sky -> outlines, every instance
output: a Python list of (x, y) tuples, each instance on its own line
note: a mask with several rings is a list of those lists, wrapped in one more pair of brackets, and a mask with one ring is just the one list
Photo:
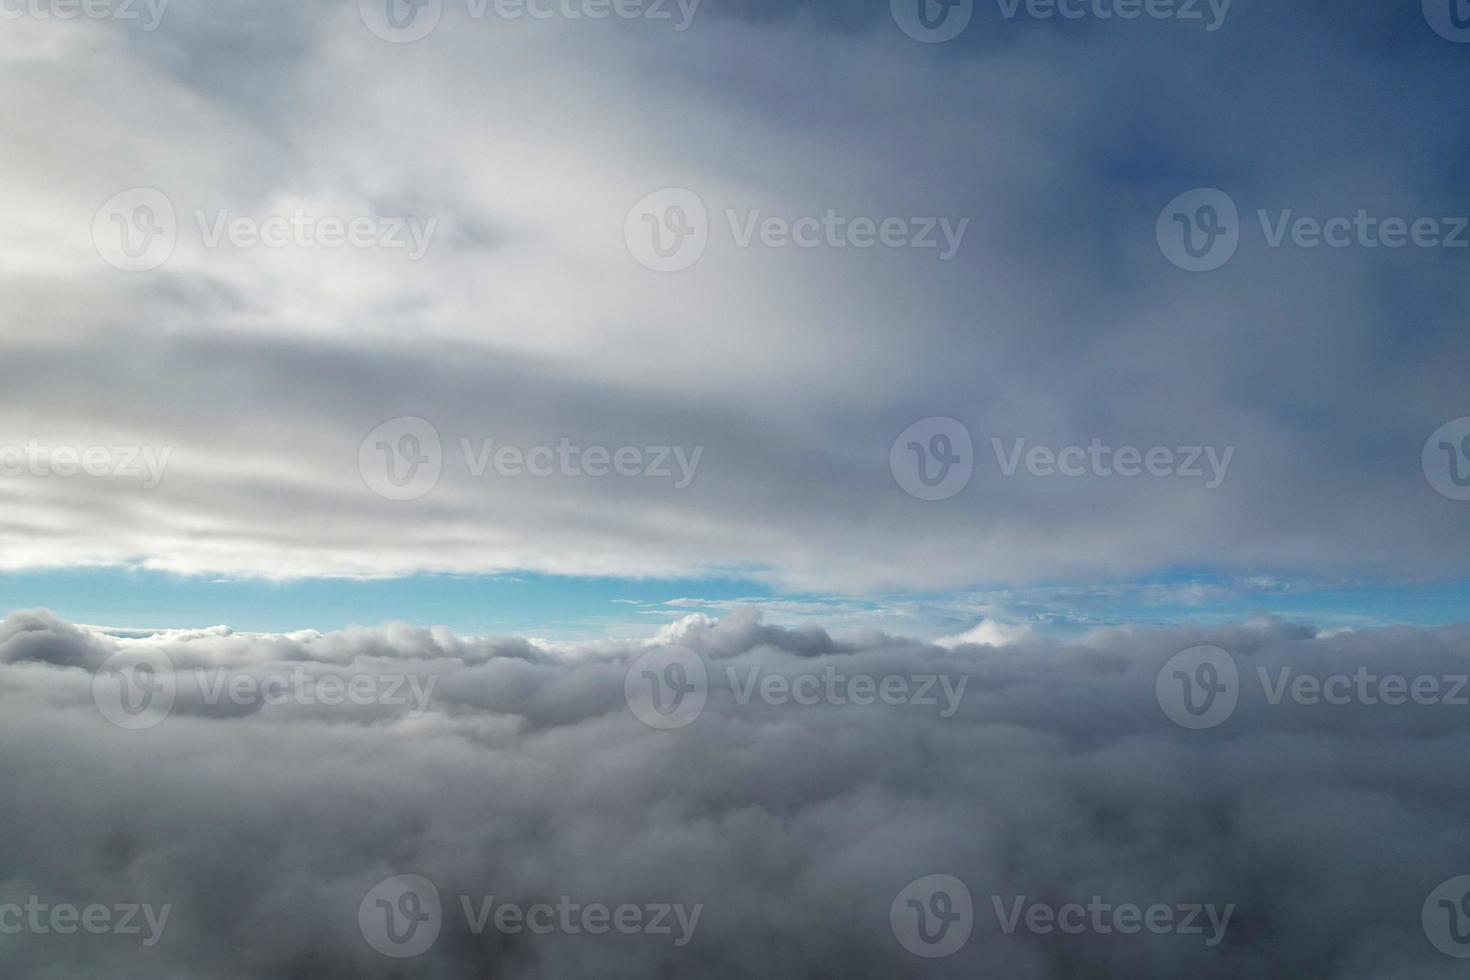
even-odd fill
[(285, 580), (224, 579), (133, 570), (51, 570), (0, 573), (0, 605), (14, 609), (48, 608), (73, 621), (116, 632), (224, 626), (247, 632), (286, 632), (304, 628), (327, 630), (390, 621), (446, 626), (465, 635), (517, 635), (544, 639), (587, 640), (607, 636), (645, 638), (692, 614), (717, 618), (737, 609), (759, 610), (770, 623), (791, 626), (813, 623), (842, 636), (877, 631), (928, 640), (958, 636), (984, 624), (1001, 637), (1030, 633), (1067, 637), (1102, 626), (1213, 623), (1273, 616), (1338, 629), (1458, 623), (1465, 619), (1465, 582), (1386, 584), (1379, 582), (1302, 583), (1260, 577), (1227, 580), (1197, 572), (1182, 572), (1111, 585), (1036, 584), (1025, 587), (855, 596), (777, 593), (762, 582), (739, 578), (637, 579), (530, 574), (474, 575), (421, 575), (410, 578)]
[(533, 980), (569, 977), (1003, 977), (1009, 980), (1368, 980), (1460, 977), (1470, 953), (1470, 727), (1470, 113), (1469, 0), (0, 0), (0, 950), (0, 976), (34, 980)]
[[(371, 4), (174, 3), (156, 19), (11, 17), (5, 53), (3, 269), (0, 568), (15, 606), (52, 605), (99, 625), (322, 627), (393, 620), (581, 635), (646, 622), (601, 602), (749, 597), (877, 603), (1047, 588), (1133, 590), (1187, 576), (1226, 593), (1214, 613), (1256, 608), (1443, 624), (1470, 574), (1466, 506), (1449, 464), (1469, 466), (1463, 238), (1468, 128), (1447, 94), (1464, 87), (1467, 53), (1414, 4), (1233, 5), (1129, 20), (980, 3), (959, 36), (941, 41), (882, 5), (715, 3), (605, 19), (511, 16), (519, 8), (445, 2), (425, 36), (409, 39)], [(1291, 603), (1243, 599), (1236, 582), (1291, 582)], [(1012, 624), (1042, 628), (1065, 604)], [(424, 582), (456, 583), (431, 605)]]

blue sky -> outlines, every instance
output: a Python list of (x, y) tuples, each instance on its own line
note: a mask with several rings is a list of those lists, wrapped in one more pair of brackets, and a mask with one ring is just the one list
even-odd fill
[(328, 630), (398, 620), (478, 635), (527, 635), (553, 638), (644, 637), (682, 616), (698, 613), (716, 617), (741, 606), (760, 609), (767, 621), (780, 625), (814, 623), (839, 633), (875, 628), (891, 634), (931, 639), (960, 634), (986, 619), (1060, 637), (1101, 625), (1235, 621), (1263, 613), (1304, 621), (1326, 628), (1359, 628), (1392, 624), (1437, 625), (1463, 621), (1470, 598), (1470, 582), (1388, 586), (1362, 583), (1313, 584), (1262, 577), (1229, 577), (1193, 572), (1109, 585), (1062, 585), (860, 597), (825, 594), (776, 595), (755, 581), (730, 578), (674, 579), (591, 578), (541, 575), (431, 576), (377, 580), (320, 579), (278, 582), (249, 579), (211, 579), (138, 570), (95, 569), (0, 574), (0, 605), (8, 609), (45, 607), (74, 622), (124, 629), (200, 628), (224, 624), (240, 631)]

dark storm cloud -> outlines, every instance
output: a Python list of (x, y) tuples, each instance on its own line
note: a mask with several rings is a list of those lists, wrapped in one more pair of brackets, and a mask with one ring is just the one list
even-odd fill
[[(686, 621), (663, 636), (700, 654), (710, 673), (709, 703), (686, 727), (660, 732), (637, 721), (624, 698), (624, 674), (651, 645), (605, 642), (564, 648), (400, 626), (262, 637), (214, 629), (123, 640), (77, 629), (44, 613), (16, 613), (0, 631), (0, 765), (4, 772), (1, 902), (146, 903), (173, 908), (160, 942), (148, 949), (124, 936), (6, 935), (0, 965), (8, 976), (229, 979), (263, 977), (813, 976), (1200, 977), (1457, 977), (1460, 964), (1429, 944), (1419, 910), (1438, 883), (1470, 871), (1463, 758), (1470, 745), (1467, 706), (1271, 703), (1256, 676), (1348, 673), (1453, 678), (1470, 670), (1465, 628), (1327, 634), (1273, 619), (1221, 627), (1099, 631), (1072, 645), (1045, 641), (944, 649), (876, 635), (860, 642), (765, 626), (749, 614)], [(399, 671), (438, 680), (427, 708), (280, 703), (241, 713), (180, 709), (149, 730), (118, 730), (93, 705), (91, 665), (115, 652), (167, 652), (183, 675), (205, 667), (261, 676), (298, 667), (380, 677)], [(461, 894), (515, 903), (703, 903), (687, 945), (659, 935), (472, 934), (458, 906)], [(1005, 934), (990, 901), (1023, 896), (1033, 901), (1235, 906), (1217, 945), (1191, 935)], [(754, 668), (766, 675), (939, 676), (965, 685), (953, 714), (915, 703), (799, 705), (736, 695)], [(975, 933), (953, 957), (929, 961), (908, 954), (889, 929), (889, 905), (909, 881), (933, 873), (959, 877), (975, 896)], [(428, 951), (409, 961), (381, 957), (359, 933), (358, 906), (374, 884), (400, 873), (429, 877), (444, 900), (443, 932)], [(1228, 651), (1241, 675), (1239, 707), (1216, 727), (1188, 731), (1166, 718), (1154, 682), (1170, 656), (1204, 642)]]

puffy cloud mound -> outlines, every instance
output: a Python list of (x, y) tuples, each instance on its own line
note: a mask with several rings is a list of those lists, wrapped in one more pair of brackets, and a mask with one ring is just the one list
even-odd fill
[[(687, 620), (653, 643), (544, 644), (396, 625), (326, 634), (242, 635), (222, 629), (117, 638), (26, 611), (0, 624), (0, 930), (0, 975), (41, 979), (104, 975), (120, 980), (732, 976), (1098, 978), (1451, 977), (1464, 965), (1435, 946), (1420, 913), (1440, 883), (1470, 871), (1470, 713), (1454, 680), (1470, 671), (1470, 627), (1327, 633), (1271, 619), (1229, 626), (1099, 631), (1071, 643), (1027, 635), (1001, 647), (960, 642), (943, 648), (880, 635), (838, 640), (817, 629), (781, 630), (747, 615)], [(949, 957), (921, 958), (901, 942), (889, 914), (909, 882), (938, 873), (959, 879), (974, 898), (971, 934)], [(443, 902), (436, 941), (411, 959), (383, 955), (366, 936), (375, 885), (401, 874), (428, 878)], [(576, 914), (543, 930), (471, 926), (490, 895), (493, 905), (678, 906), (699, 916), (666, 932), (588, 934)], [(1200, 914), (1201, 932), (1119, 932), (1111, 912), (1075, 931), (1006, 923), (1021, 896), (1024, 905), (1231, 910), (1221, 934)], [(640, 722), (625, 694), (651, 675), (695, 685), (697, 670), (670, 675), (662, 643), (697, 653), (709, 679), (705, 707), (684, 726), (662, 730)], [(1207, 643), (1228, 652), (1223, 673), (1183, 672), (1219, 687), (1237, 670), (1236, 708), (1196, 729), (1174, 723), (1165, 710), (1180, 652)], [(25, 903), (170, 906), (161, 935), (68, 933), (26, 922)], [(121, 663), (164, 662), (173, 662), (174, 710), (145, 727), (118, 727), (101, 710)], [(1311, 702), (1314, 679), (1343, 703)]]

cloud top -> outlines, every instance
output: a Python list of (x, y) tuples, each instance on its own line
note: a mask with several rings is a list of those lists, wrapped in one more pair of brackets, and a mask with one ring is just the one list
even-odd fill
[[(1470, 730), (1449, 689), (1470, 668), (1465, 627), (1324, 633), (1275, 619), (1215, 627), (1102, 630), (1073, 643), (1023, 636), (1005, 645), (932, 646), (886, 635), (839, 641), (818, 628), (777, 629), (748, 614), (689, 618), (653, 642), (560, 645), (396, 625), (323, 634), (250, 635), (210, 629), (122, 639), (75, 627), (45, 612), (23, 612), (0, 625), (0, 748), (7, 772), (0, 905), (28, 900), (172, 905), (160, 942), (147, 948), (125, 936), (7, 935), (0, 961), (8, 975), (142, 978), (559, 976), (740, 975), (1098, 977), (1453, 976), (1460, 967), (1428, 940), (1420, 911), (1434, 888), (1462, 873), (1470, 796), (1461, 777)], [(664, 934), (473, 930), (460, 905), (494, 895), (496, 903), (702, 908), (685, 945)], [(1002, 926), (1021, 895), (1027, 903), (1234, 907), (1222, 935), (1039, 931)], [(375, 886), (402, 874), (427, 878), (443, 902), (438, 938), (414, 959), (384, 957), (364, 936), (358, 909)], [(958, 878), (974, 898), (969, 939), (943, 959), (914, 956), (889, 922), (899, 892), (930, 874)], [(1207, 728), (1174, 723), (1158, 678), (1200, 646), (1222, 649), (1238, 676), (1234, 711)], [(121, 729), (99, 714), (94, 681), (125, 663), (163, 656), (178, 672), (173, 711), (151, 728)], [(704, 706), (686, 725), (661, 730), (639, 721), (628, 681), (671, 649), (696, 658), (707, 675)], [(1365, 673), (1387, 694), (1391, 677), (1438, 679), (1438, 701), (1310, 700), (1296, 680)], [(351, 678), (415, 678), (395, 703), (382, 682), (355, 703)]]

